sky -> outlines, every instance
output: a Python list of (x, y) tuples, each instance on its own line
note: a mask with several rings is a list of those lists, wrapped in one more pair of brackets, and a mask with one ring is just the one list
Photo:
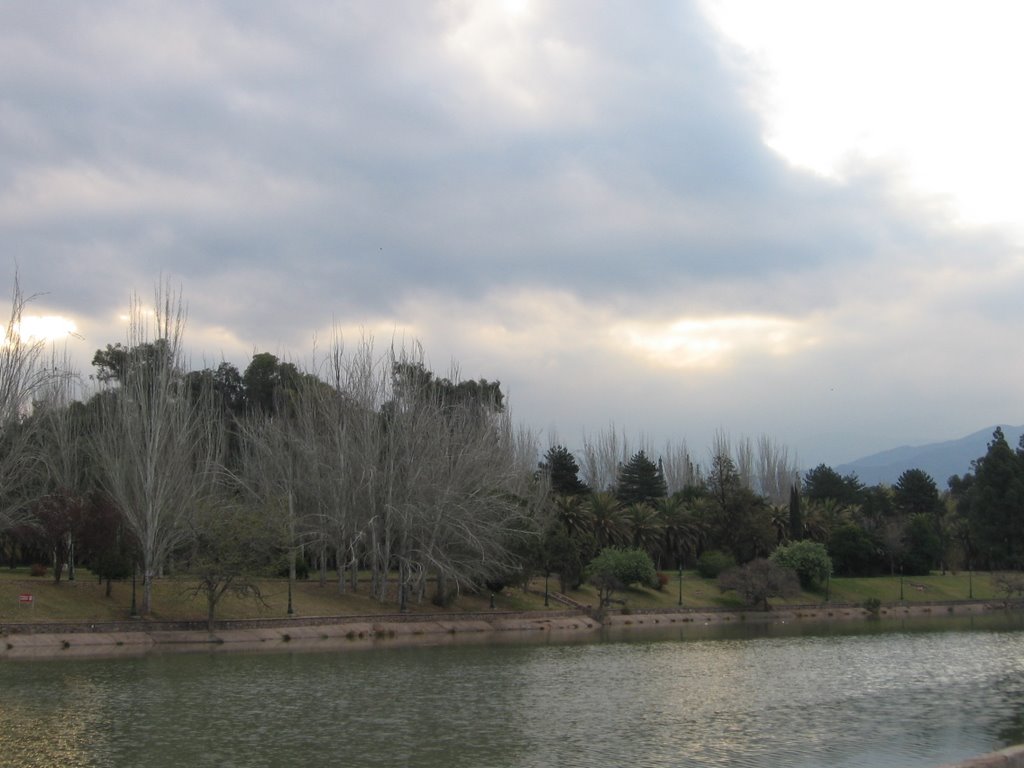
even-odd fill
[(716, 433), (738, 438), (768, 435), (795, 455), (802, 467), (840, 463), (891, 447), (955, 438), (997, 423), (1022, 424), (1021, 294), (1024, 289), (1023, 108), (1019, 95), (1024, 7), (1014, 2), (746, 0), (615, 2), (608, 0), (426, 0), (269, 2), (101, 0), (94, 3), (6, 3), (0, 6), (0, 281), (34, 295), (25, 328), (57, 338), (85, 374), (94, 350), (126, 339), (125, 316), (133, 293), (147, 300), (162, 279), (178, 287), (189, 310), (186, 340), (195, 369), (227, 360), (242, 368), (262, 350), (306, 366), (337, 325), (350, 345), (369, 336), (381, 347), (418, 340), (434, 370), (500, 381), (516, 421), (571, 449), (612, 428), (654, 448), (684, 441), (698, 458), (707, 456)]

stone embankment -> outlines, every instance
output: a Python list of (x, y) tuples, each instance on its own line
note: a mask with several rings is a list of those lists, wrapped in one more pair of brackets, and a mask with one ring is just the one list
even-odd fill
[(96, 623), (68, 623), (0, 624), (0, 660), (50, 657), (139, 655), (156, 651), (325, 649), (333, 650), (381, 647), (388, 645), (520, 642), (531, 637), (587, 635), (605, 627), (632, 628), (678, 625), (706, 625), (732, 622), (773, 623), (866, 619), (871, 617), (896, 618), (976, 614), (1012, 607), (1002, 603), (960, 602), (895, 604), (882, 607), (877, 615), (855, 604), (825, 604), (777, 607), (767, 612), (708, 608), (613, 611), (602, 614), (580, 604), (541, 612), (496, 612), (453, 614), (400, 614), (219, 621), (211, 633), (204, 622), (167, 622), (143, 620)]
[(273, 620), (220, 621), (210, 633), (203, 622), (178, 622), (138, 621), (83, 624), (0, 624), (0, 659), (48, 658), (53, 657), (139, 655), (154, 651), (255, 650), (368, 648), (400, 644), (447, 644), (477, 640), (485, 633), (495, 642), (522, 640), (524, 635), (578, 633), (598, 630), (601, 624), (579, 610), (534, 613), (491, 613), (444, 615), (386, 615), (309, 617)]

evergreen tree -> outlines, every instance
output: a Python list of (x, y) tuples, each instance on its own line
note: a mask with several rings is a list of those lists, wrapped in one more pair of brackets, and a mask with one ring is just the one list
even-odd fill
[(557, 496), (575, 496), (588, 493), (590, 489), (579, 477), (580, 468), (571, 452), (562, 445), (550, 446), (544, 456), (544, 460), (539, 465), (539, 469), (550, 479), (550, 493)]
[(1016, 454), (1009, 446), (1001, 429), (996, 428), (986, 454), (974, 463), (974, 478), (969, 488), (967, 502), (968, 514), (978, 552), (989, 568), (1024, 568), (1024, 443)]
[(626, 506), (638, 503), (652, 503), (657, 499), (667, 497), (667, 485), (661, 468), (649, 459), (643, 450), (634, 454), (628, 462), (619, 469), (616, 495), (622, 505)]

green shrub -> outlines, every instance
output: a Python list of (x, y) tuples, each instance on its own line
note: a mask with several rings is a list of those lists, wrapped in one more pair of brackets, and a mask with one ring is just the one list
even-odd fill
[(592, 560), (587, 569), (588, 580), (598, 588), (602, 606), (608, 605), (614, 592), (631, 584), (640, 584), (644, 586), (653, 586), (657, 581), (657, 574), (653, 562), (648, 554), (640, 549), (624, 549), (616, 547), (602, 549), (597, 557)]
[(881, 606), (881, 600), (876, 597), (870, 597), (865, 600), (863, 604), (864, 609), (873, 615), (878, 616)]
[(778, 546), (770, 556), (770, 560), (778, 565), (794, 570), (802, 587), (806, 589), (824, 584), (832, 569), (832, 563), (825, 546), (819, 543), (808, 540), (804, 540)]
[(698, 560), (697, 565), (697, 571), (703, 578), (712, 579), (716, 578), (723, 572), (736, 566), (735, 559), (730, 555), (724, 552), (717, 550), (710, 550), (703, 553)]

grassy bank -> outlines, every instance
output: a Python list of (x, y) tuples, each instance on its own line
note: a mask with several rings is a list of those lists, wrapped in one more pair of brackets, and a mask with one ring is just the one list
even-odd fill
[[(121, 620), (130, 616), (131, 582), (114, 582), (110, 598), (105, 596), (106, 587), (82, 569), (75, 581), (56, 584), (49, 577), (30, 577), (26, 569), (0, 570), (0, 623)], [(336, 583), (330, 579), (322, 588), (316, 579), (296, 582), (292, 598), (296, 616), (359, 615), (397, 613), (396, 601), (381, 603), (368, 597), (368, 584), (362, 581), (359, 592), (339, 594)], [(962, 573), (902, 578), (902, 600), (909, 603), (974, 599), (998, 599), (988, 573)], [(192, 596), (190, 580), (184, 579), (159, 579), (154, 588), (153, 611), (149, 618), (167, 620), (201, 620), (205, 618), (205, 598)], [(265, 604), (226, 596), (217, 612), (219, 619), (278, 618), (287, 617), (287, 580), (267, 578), (260, 583)], [(901, 600), (901, 581), (898, 577), (834, 578), (829, 583), (829, 602), (861, 604), (871, 597), (888, 604)], [(683, 574), (682, 603), (684, 608), (743, 608), (734, 593), (721, 593), (713, 580), (705, 580), (689, 570)], [(679, 607), (678, 573), (671, 573), (663, 590), (632, 588), (617, 593), (618, 606), (636, 610)], [(504, 611), (544, 611), (543, 579), (533, 579), (530, 593), (510, 586), (494, 596), (494, 609)], [(490, 610), (490, 594), (460, 595), (450, 607), (442, 609), (427, 600), (411, 604), (410, 611), (417, 613), (464, 613)], [(806, 591), (791, 600), (772, 600), (772, 605), (825, 603), (825, 590)], [(596, 606), (598, 601), (596, 590), (586, 585), (568, 596), (581, 603)], [(19, 602), (20, 594), (32, 594), (32, 607)], [(552, 600), (548, 601), (552, 610), (564, 607)], [(550, 589), (557, 589), (557, 579), (550, 579)]]

